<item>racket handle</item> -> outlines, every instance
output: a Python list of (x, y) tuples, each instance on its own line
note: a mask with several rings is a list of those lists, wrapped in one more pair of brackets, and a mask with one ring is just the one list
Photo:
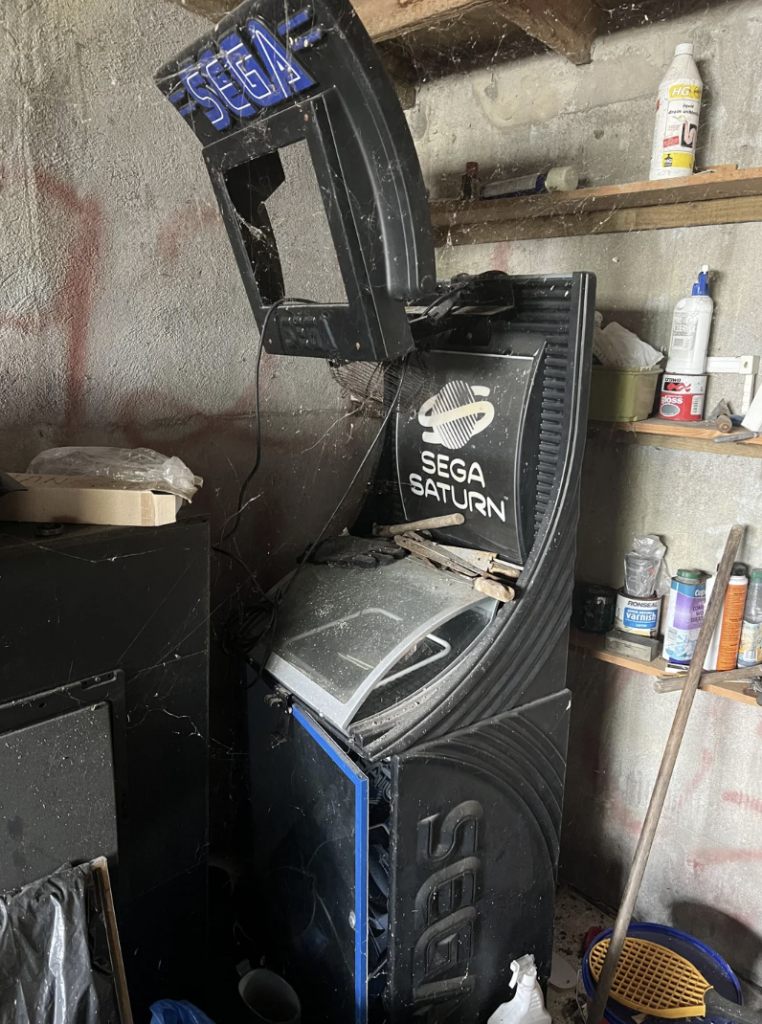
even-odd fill
[(712, 1016), (721, 1017), (736, 1024), (762, 1024), (762, 1014), (743, 1007), (721, 996), (713, 989), (706, 991), (705, 998), (706, 1016)]

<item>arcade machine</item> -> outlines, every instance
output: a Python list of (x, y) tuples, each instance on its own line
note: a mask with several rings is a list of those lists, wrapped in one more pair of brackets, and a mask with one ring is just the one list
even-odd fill
[[(334, 368), (382, 369), (383, 433), (367, 503), (349, 536), (328, 541), (305, 536), (306, 556), (273, 592), (271, 616), (250, 649), (251, 784), (256, 834), (254, 855), (270, 964), (281, 969), (300, 994), (306, 1022), (481, 1022), (510, 994), (510, 961), (527, 952), (535, 954), (541, 979), (549, 976), (570, 695), (565, 687), (566, 655), (590, 366), (594, 279), (589, 273), (515, 278), (498, 272), (437, 283), (426, 195), (408, 126), (377, 54), (348, 0), (249, 0), (159, 71), (158, 85), (198, 137), (266, 352), (330, 360)], [(347, 296), (343, 303), (310, 302), (288, 295), (267, 202), (285, 180), (280, 151), (306, 140)], [(371, 524), (408, 522), (460, 512), (463, 522), (430, 533), (447, 550), (490, 552), (512, 571), (516, 599), (502, 603), (474, 589), (469, 580), (372, 538)]]

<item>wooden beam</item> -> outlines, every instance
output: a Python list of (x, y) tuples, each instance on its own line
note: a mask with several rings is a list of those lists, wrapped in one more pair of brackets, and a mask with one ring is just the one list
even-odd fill
[[(461, 16), (478, 8), (497, 9), (528, 34), (576, 63), (583, 63), (589, 60), (590, 47), (597, 29), (599, 10), (591, 0), (478, 0), (353, 0), (354, 7), (374, 42), (381, 42)], [(216, 21), (235, 8), (241, 0), (171, 0), (191, 12)]]
[(525, 32), (576, 64), (584, 64), (590, 62), (590, 51), (600, 23), (601, 10), (589, 0), (511, 0), (507, 2), (503, 1), (499, 5), (509, 18)]
[(493, 0), (353, 0), (353, 5), (374, 42), (395, 38), (410, 32), (434, 25), (444, 20), (458, 17), (475, 8), (488, 6)]
[(599, 9), (589, 0), (502, 0), (498, 4), (488, 0), (353, 0), (356, 9), (374, 41), (393, 38), (467, 13), (481, 7), (492, 6), (528, 34), (576, 63), (583, 63), (589, 60), (590, 48), (598, 27)]

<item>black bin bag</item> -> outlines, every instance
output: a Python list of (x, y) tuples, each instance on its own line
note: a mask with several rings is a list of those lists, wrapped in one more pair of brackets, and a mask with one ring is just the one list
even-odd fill
[(47, 878), (31, 883), (16, 891), (0, 896), (0, 1024), (120, 1024), (102, 909), (90, 863), (74, 867), (66, 865)]

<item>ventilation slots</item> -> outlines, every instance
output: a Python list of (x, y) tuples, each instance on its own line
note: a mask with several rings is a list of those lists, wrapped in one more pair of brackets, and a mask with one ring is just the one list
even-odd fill
[(530, 330), (543, 334), (546, 339), (546, 347), (541, 369), (543, 376), (542, 407), (535, 507), (535, 531), (539, 530), (542, 521), (549, 509), (562, 449), (564, 426), (564, 411), (568, 396), (569, 340), (573, 282), (571, 277), (562, 279), (552, 278), (533, 287), (527, 287), (516, 290), (520, 303), (516, 316), (510, 325), (510, 330)]
[(368, 1016), (369, 1024), (383, 1024), (386, 1018), (383, 996), (387, 981), (390, 858), (389, 842), (392, 789), (391, 765), (384, 763), (377, 763), (364, 766), (370, 784), (369, 801), (369, 841), (368, 860), (369, 876), (368, 899)]

